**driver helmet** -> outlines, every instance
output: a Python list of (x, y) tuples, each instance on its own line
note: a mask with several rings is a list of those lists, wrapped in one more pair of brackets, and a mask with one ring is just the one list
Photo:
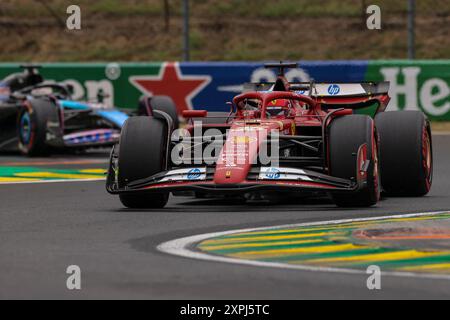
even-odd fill
[(267, 106), (267, 112), (272, 116), (278, 116), (285, 115), (288, 110), (289, 110), (291, 102), (287, 99), (275, 99), (271, 101), (270, 101)]

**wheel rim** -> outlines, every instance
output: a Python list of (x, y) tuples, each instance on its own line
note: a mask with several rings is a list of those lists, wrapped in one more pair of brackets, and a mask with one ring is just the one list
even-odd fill
[(432, 161), (431, 146), (430, 137), (427, 129), (426, 128), (424, 129), (423, 138), (422, 154), (423, 156), (423, 167), (425, 171), (425, 172), (427, 187), (429, 189), (431, 185), (432, 169)]
[(30, 116), (28, 112), (25, 112), (22, 116), (20, 122), (20, 137), (23, 144), (27, 145), (30, 143), (32, 132), (32, 127), (31, 120)]
[(379, 167), (378, 150), (377, 143), (374, 143), (373, 150), (373, 158), (374, 166), (373, 173), (374, 183), (374, 187), (376, 194), (377, 199), (379, 200), (380, 198), (380, 194), (379, 190), (380, 182)]

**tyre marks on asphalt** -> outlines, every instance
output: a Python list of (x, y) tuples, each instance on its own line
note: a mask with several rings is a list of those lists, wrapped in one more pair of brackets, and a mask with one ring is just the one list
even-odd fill
[(427, 276), (450, 279), (450, 212), (441, 212), (430, 214), (415, 214), (376, 218), (368, 218), (264, 228), (242, 230), (189, 237), (168, 242), (158, 246), (159, 250), (169, 253), (193, 258), (254, 265), (318, 271), (364, 273), (369, 265), (378, 265), (383, 272), (395, 275), (406, 275)]

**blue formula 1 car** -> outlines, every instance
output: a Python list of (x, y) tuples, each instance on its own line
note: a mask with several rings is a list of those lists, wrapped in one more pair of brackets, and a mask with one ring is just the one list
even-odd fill
[(80, 150), (98, 147), (106, 147), (116, 144), (119, 140), (121, 128), (127, 119), (133, 115), (146, 115), (149, 109), (148, 104), (152, 103), (152, 107), (166, 112), (176, 118), (176, 107), (171, 99), (163, 96), (145, 97), (139, 102), (139, 108), (132, 111), (126, 111), (100, 103), (102, 96), (100, 92), (97, 103), (72, 101), (70, 86), (59, 83), (45, 81), (38, 71), (40, 67), (35, 65), (24, 65), (24, 72), (11, 74), (0, 82), (0, 151), (15, 151), (20, 150), (24, 155), (33, 156), (42, 156), (49, 155), (54, 151), (67, 149)]

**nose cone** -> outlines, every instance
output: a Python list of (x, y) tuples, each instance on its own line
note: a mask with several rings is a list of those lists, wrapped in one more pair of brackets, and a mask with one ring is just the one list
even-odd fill
[(236, 127), (231, 129), (217, 162), (214, 178), (214, 182), (217, 184), (238, 184), (244, 182), (253, 164), (257, 164), (258, 151), (261, 143), (266, 139), (268, 130), (265, 128), (258, 126), (252, 127)]
[(244, 182), (248, 173), (249, 169), (245, 168), (247, 167), (241, 166), (243, 167), (223, 167), (217, 168), (214, 177), (214, 182), (217, 184), (238, 184)]

